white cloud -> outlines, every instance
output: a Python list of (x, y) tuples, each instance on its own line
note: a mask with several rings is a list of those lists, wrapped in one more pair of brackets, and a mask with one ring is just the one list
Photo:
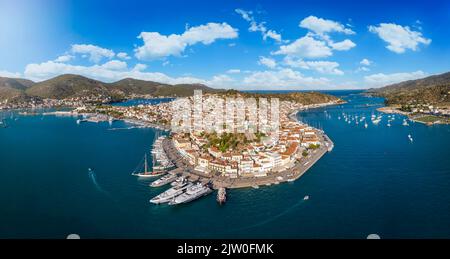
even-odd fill
[(206, 85), (218, 88), (231, 88), (234, 84), (235, 80), (229, 76), (227, 75), (215, 75), (211, 80), (205, 81), (205, 83)]
[(357, 72), (362, 72), (360, 71), (364, 72), (367, 72), (371, 70), (367, 67), (363, 66), (359, 67), (356, 71)]
[(355, 34), (355, 32), (338, 22), (330, 20), (319, 18), (315, 16), (309, 16), (301, 21), (299, 25), (300, 27), (305, 28), (309, 30), (318, 34), (322, 35), (333, 32), (337, 32), (347, 34)]
[(231, 69), (226, 72), (229, 74), (238, 74), (242, 71), (239, 69)]
[(421, 32), (412, 30), (407, 26), (403, 26), (392, 23), (382, 23), (377, 26), (369, 26), (369, 31), (376, 34), (384, 41), (388, 43), (386, 48), (396, 53), (400, 54), (405, 52), (405, 50), (410, 49), (413, 51), (419, 50), (418, 49), (419, 44), (429, 45), (431, 43), (431, 39), (424, 38)]
[(55, 58), (55, 62), (63, 62), (61, 63), (67, 62), (73, 59), (74, 57), (75, 56), (71, 55), (66, 54), (66, 55), (59, 56), (56, 60)]
[(143, 71), (147, 69), (147, 65), (139, 63), (138, 64), (137, 63), (133, 69), (133, 71)]
[(340, 63), (328, 61), (305, 61), (301, 59), (296, 59), (298, 60), (288, 57), (286, 57), (283, 61), (285, 65), (295, 68), (299, 68), (309, 70), (313, 70), (323, 74), (338, 75), (342, 75), (345, 73), (344, 72), (338, 69)]
[(181, 55), (187, 47), (199, 43), (208, 45), (219, 39), (233, 39), (238, 37), (238, 30), (225, 23), (207, 23), (209, 24), (188, 28), (182, 35), (172, 34), (168, 36), (162, 35), (157, 32), (141, 32), (138, 38), (143, 40), (144, 45), (136, 48), (134, 51), (137, 58), (141, 60), (149, 60), (167, 57), (168, 56), (181, 56)]
[(260, 56), (259, 59), (258, 64), (266, 66), (273, 69), (274, 68), (276, 68), (277, 64), (275, 60), (271, 58), (263, 57), (265, 56)]
[(360, 63), (362, 65), (366, 66), (370, 66), (372, 63), (372, 61), (371, 61), (366, 58), (365, 58), (361, 60)]
[(329, 80), (325, 78), (320, 78), (306, 77), (299, 72), (291, 69), (280, 69), (282, 70), (259, 71), (253, 72), (249, 75), (243, 79), (243, 85), (249, 88), (251, 87), (256, 89), (260, 89), (264, 88), (269, 89), (280, 89), (277, 87), (283, 87), (283, 89), (297, 89), (324, 88), (329, 86), (330, 84)]
[(250, 23), (249, 31), (254, 32), (260, 32), (263, 37), (264, 40), (268, 39), (266, 38), (270, 38), (278, 42), (283, 42), (281, 34), (280, 34), (273, 30), (268, 29), (265, 25), (265, 22), (262, 22), (258, 23), (253, 16), (253, 12), (251, 11), (247, 11), (240, 9), (235, 9), (236, 13), (240, 14), (243, 19)]
[(112, 50), (99, 47), (94, 45), (88, 44), (73, 44), (71, 48), (72, 53), (81, 54), (89, 56), (90, 61), (97, 63), (103, 58), (112, 58), (116, 55), (115, 54)]
[(365, 81), (369, 87), (380, 87), (409, 80), (412, 80), (425, 77), (427, 75), (424, 71), (419, 70), (414, 72), (396, 73), (388, 74), (380, 73), (367, 76), (363, 77)]
[(340, 42), (334, 43), (335, 42), (330, 42), (329, 45), (335, 50), (341, 51), (345, 51), (350, 49), (356, 46), (356, 44), (350, 40), (348, 39), (346, 39)]
[(123, 71), (127, 69), (127, 63), (122, 61), (115, 60), (111, 60), (103, 64), (102, 67), (108, 70), (119, 71)]
[(332, 32), (338, 32), (346, 34), (355, 34), (355, 32), (341, 24), (341, 23), (316, 17), (316, 16), (311, 15), (302, 20), (299, 25), (302, 28), (304, 28), (314, 32), (318, 34), (326, 34)]
[(128, 54), (124, 52), (121, 52), (117, 54), (117, 57), (124, 60), (128, 60), (132, 58), (129, 56), (128, 55)]
[(290, 57), (303, 58), (321, 58), (328, 57), (333, 55), (333, 50), (340, 51), (345, 51), (355, 47), (356, 45), (354, 42), (348, 39), (338, 42), (334, 42), (331, 38), (329, 34), (333, 32), (346, 34), (348, 35), (356, 33), (338, 22), (324, 19), (313, 16), (309, 16), (301, 21), (299, 25), (300, 27), (308, 29), (310, 31), (303, 37), (298, 39), (291, 44), (280, 46), (279, 50), (272, 53), (272, 54), (285, 55)]
[(18, 78), (22, 77), (21, 76), (21, 73), (17, 73), (16, 71), (16, 73), (3, 70), (0, 70), (0, 77)]
[(297, 40), (290, 44), (281, 46), (279, 50), (271, 53), (277, 55), (284, 55), (301, 58), (318, 58), (327, 57), (332, 55), (332, 51), (330, 47), (328, 47), (324, 41), (314, 39), (313, 37), (307, 35)]

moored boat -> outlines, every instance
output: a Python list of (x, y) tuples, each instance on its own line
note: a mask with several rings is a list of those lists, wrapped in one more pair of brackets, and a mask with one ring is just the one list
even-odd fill
[(185, 192), (173, 198), (169, 203), (169, 205), (175, 205), (180, 204), (187, 203), (200, 198), (201, 197), (205, 196), (212, 192), (212, 189), (205, 185), (199, 182), (194, 185), (187, 187)]
[(170, 202), (171, 200), (181, 194), (188, 188), (192, 186), (192, 183), (188, 182), (189, 181), (184, 181), (182, 184), (175, 186), (160, 194), (150, 200), (151, 203), (158, 204)]
[(217, 202), (220, 204), (222, 204), (226, 202), (226, 189), (224, 187), (220, 187), (222, 188), (219, 188), (217, 195)]
[(151, 187), (160, 187), (164, 185), (168, 184), (176, 180), (178, 175), (169, 173), (169, 174), (166, 175), (155, 181), (150, 184)]

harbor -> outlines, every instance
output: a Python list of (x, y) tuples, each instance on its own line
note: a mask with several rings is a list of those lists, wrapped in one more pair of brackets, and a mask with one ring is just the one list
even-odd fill
[[(4, 226), (12, 226), (14, 231), (3, 228), (2, 237), (33, 237), (63, 238), (74, 231), (85, 238), (264, 238), (330, 238), (334, 237), (365, 238), (368, 233), (375, 232), (384, 237), (403, 238), (435, 236), (448, 237), (449, 227), (445, 224), (450, 218), (444, 205), (449, 203), (448, 186), (450, 182), (447, 159), (449, 152), (442, 144), (449, 141), (448, 126), (429, 127), (408, 120), (409, 126), (402, 126), (403, 116), (398, 115), (388, 128), (386, 114), (376, 126), (370, 122), (371, 114), (378, 116), (376, 107), (383, 105), (381, 99), (346, 95), (350, 102), (341, 106), (331, 106), (301, 111), (297, 116), (301, 121), (318, 129), (322, 128), (335, 144), (333, 150), (325, 155), (297, 180), (285, 183), (226, 189), (226, 202), (220, 206), (217, 200), (218, 190), (184, 205), (152, 204), (149, 200), (172, 187), (170, 183), (159, 187), (150, 187), (151, 183), (163, 177), (143, 178), (129, 175), (147, 152), (149, 169), (151, 170), (151, 150), (158, 131), (151, 128), (136, 128), (112, 132), (107, 122), (76, 125), (75, 118), (67, 116), (24, 116), (7, 112), (1, 116), (9, 127), (0, 129), (2, 140), (0, 171), (5, 172), (0, 181), (2, 197), (7, 197), (0, 202), (4, 211)], [(386, 211), (402, 219), (400, 229), (386, 229), (384, 219)], [(343, 122), (343, 114), (365, 116), (369, 125), (367, 129), (361, 124)], [(24, 157), (18, 155), (24, 150), (29, 150), (34, 155), (26, 156), (27, 163), (23, 162)], [(116, 121), (113, 126), (121, 129), (128, 126), (123, 121)], [(41, 207), (30, 206), (30, 199), (40, 200)], [(31, 172), (41, 172), (38, 177), (21, 177)], [(181, 168), (175, 171), (180, 177), (185, 172)], [(71, 147), (61, 153), (61, 146)], [(92, 168), (95, 174), (89, 175), (88, 168)], [(193, 173), (191, 181), (199, 179)], [(359, 220), (349, 220), (357, 214)], [(421, 226), (425, 217), (429, 223)], [(366, 107), (365, 103), (379, 105)], [(53, 217), (48, 221), (49, 212)], [(37, 221), (42, 227), (36, 228)], [(332, 233), (323, 229), (333, 229)], [(414, 139), (409, 141), (408, 134)], [(13, 213), (19, 209), (22, 213)]]

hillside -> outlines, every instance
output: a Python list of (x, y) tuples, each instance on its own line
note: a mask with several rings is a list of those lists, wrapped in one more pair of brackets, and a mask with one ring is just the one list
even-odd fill
[(139, 80), (130, 78), (126, 78), (116, 82), (108, 84), (110, 89), (111, 88), (115, 89), (119, 91), (124, 95), (130, 95), (134, 94), (145, 95), (153, 95), (157, 91), (159, 87), (164, 87), (169, 85), (150, 81)]
[(34, 83), (34, 82), (24, 79), (12, 78), (0, 77), (0, 101), (2, 100), (15, 101), (25, 100), (27, 95), (24, 93), (24, 89), (25, 90), (35, 84)]
[(221, 92), (225, 90), (211, 88), (205, 85), (199, 84), (178, 84), (176, 85), (171, 85), (164, 87), (159, 87), (156, 92), (155, 95), (160, 96), (178, 96), (176, 97), (192, 96), (194, 92), (194, 90), (202, 90), (203, 93), (212, 93)]
[(130, 78), (123, 79), (112, 83), (106, 83), (78, 75), (70, 74), (65, 74), (37, 83), (24, 79), (0, 78), (0, 101), (2, 100), (15, 98), (20, 96), (25, 97), (32, 97), (56, 99), (62, 99), (80, 97), (102, 96), (106, 98), (110, 97), (113, 100), (120, 100), (138, 95), (163, 96), (169, 96), (178, 97), (192, 95), (195, 89), (200, 89), (207, 93), (218, 92), (223, 90), (211, 88), (201, 84), (184, 84), (172, 85), (150, 81), (139, 80)]
[(450, 104), (450, 72), (448, 72), (443, 74), (430, 76), (422, 79), (412, 80), (390, 85), (377, 89), (369, 89), (368, 93), (386, 98), (386, 104), (391, 105), (420, 104), (439, 104), (446, 105)]
[(32, 81), (26, 79), (14, 78), (0, 77), (0, 88), (9, 88), (21, 90), (24, 90), (34, 85), (35, 83)]
[(32, 96), (37, 96), (43, 98), (61, 99), (73, 97), (79, 97), (95, 95), (109, 96), (111, 94), (105, 84), (99, 81), (91, 79), (77, 75), (67, 74), (65, 75), (61, 75), (56, 77), (36, 84), (26, 90), (25, 93)]
[(261, 93), (245, 92), (241, 92), (234, 90), (228, 90), (223, 94), (227, 96), (232, 96), (239, 95), (246, 98), (252, 97), (257, 99), (261, 97), (266, 98), (277, 98), (281, 101), (289, 101), (301, 103), (305, 105), (321, 103), (325, 103), (333, 101), (337, 101), (341, 100), (338, 97), (318, 92), (299, 92), (277, 93)]

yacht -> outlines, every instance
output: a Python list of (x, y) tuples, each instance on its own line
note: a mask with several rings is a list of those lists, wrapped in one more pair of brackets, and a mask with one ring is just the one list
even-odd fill
[(166, 203), (170, 201), (174, 198), (181, 194), (188, 188), (192, 186), (193, 184), (187, 181), (185, 181), (181, 184), (171, 188), (155, 197), (150, 200), (151, 203), (157, 204)]
[(177, 196), (169, 202), (169, 205), (175, 205), (189, 202), (195, 200), (208, 194), (212, 192), (212, 189), (205, 185), (201, 183), (197, 183), (197, 184), (189, 186), (186, 190), (185, 192), (180, 195)]
[(150, 184), (151, 187), (159, 187), (165, 185), (174, 181), (177, 179), (177, 175), (168, 173), (170, 174), (168, 174), (155, 181)]

